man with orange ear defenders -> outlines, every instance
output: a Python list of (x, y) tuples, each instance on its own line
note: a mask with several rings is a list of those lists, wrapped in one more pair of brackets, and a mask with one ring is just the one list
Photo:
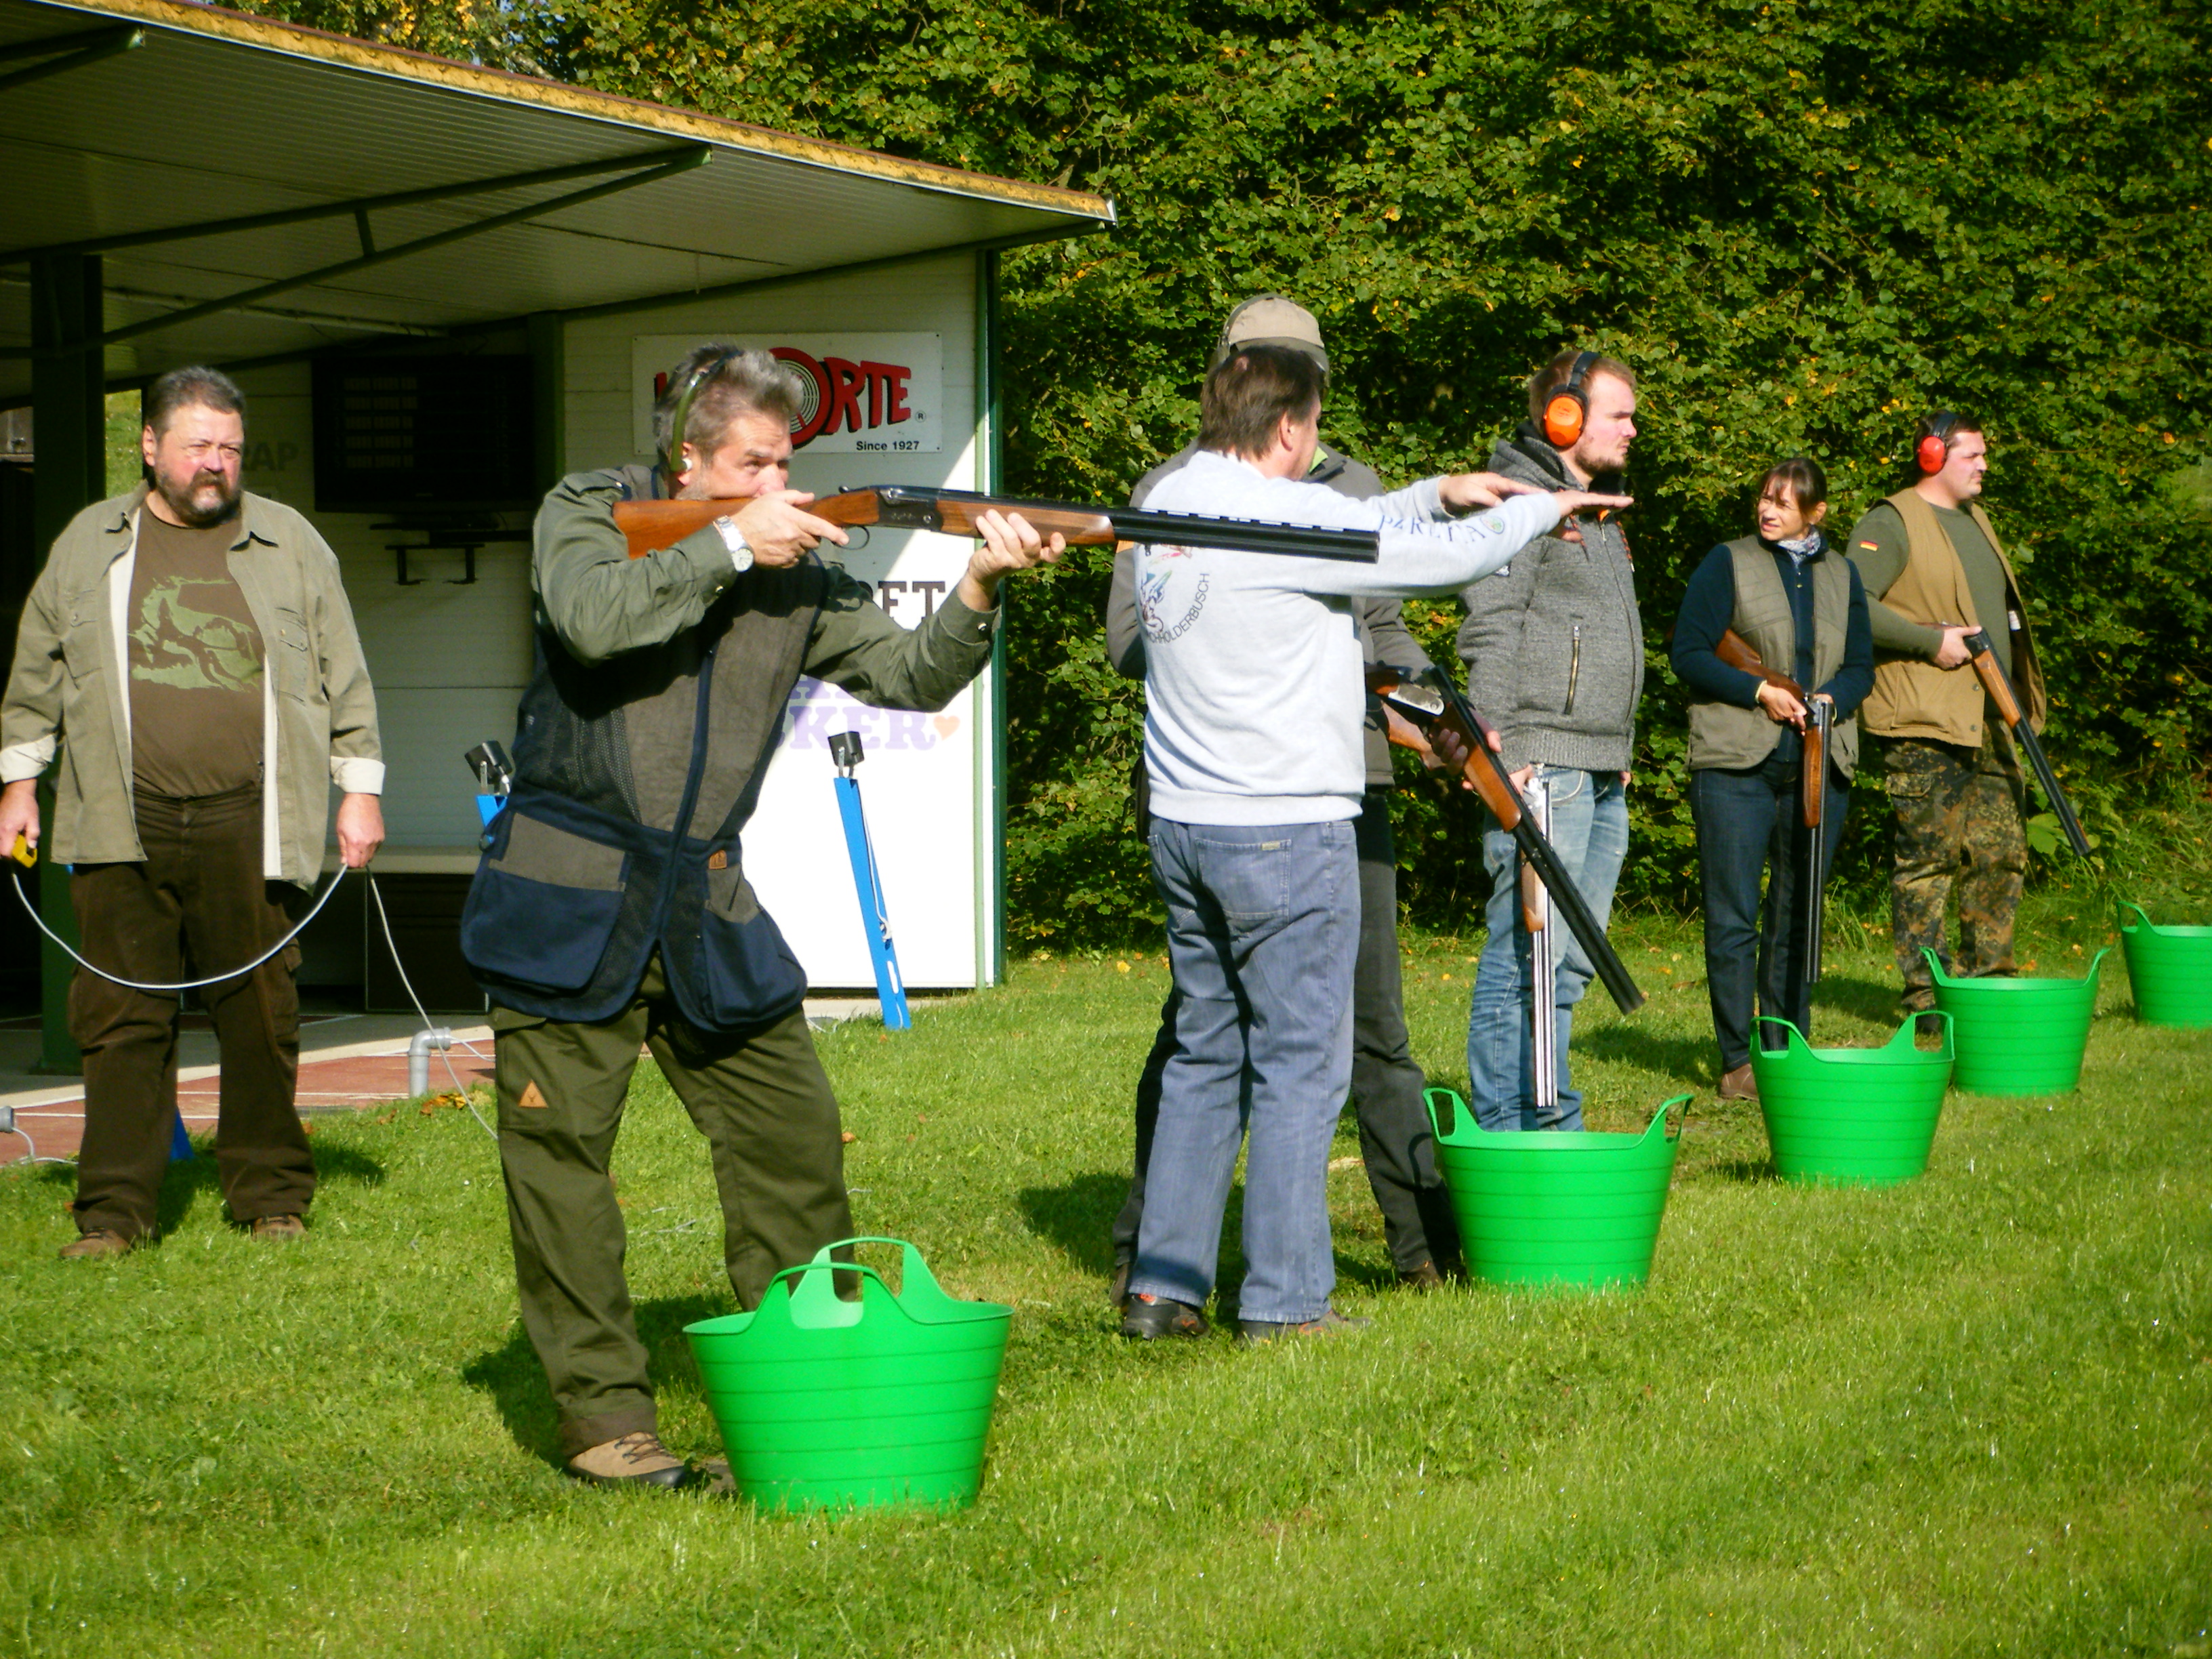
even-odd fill
[[(1628, 544), (1617, 518), (1602, 514), (1571, 522), (1528, 544), (1506, 568), (1462, 592), (1467, 614), (1456, 642), (1468, 669), (1468, 701), (1500, 729), (1503, 758), (1524, 791), (1539, 775), (1550, 786), (1553, 843), (1592, 914), (1604, 925), (1626, 849), (1634, 718), (1644, 674), (1644, 645)], [(1555, 975), (1557, 1104), (1540, 1109), (1534, 1098), (1529, 1049), (1531, 940), (1521, 927), (1516, 851), (1510, 834), (1492, 824), (1483, 843), (1493, 887), (1470, 1011), (1468, 1051), (1471, 1103), (1486, 1130), (1581, 1128), (1581, 1094), (1569, 1085), (1568, 1047), (1572, 1013), (1595, 969), (1571, 939), (1559, 950)], [(1624, 363), (1591, 350), (1561, 351), (1528, 382), (1529, 419), (1492, 448), (1488, 470), (1547, 489), (1577, 489), (1615, 495), (1637, 428), (1634, 373)]]
[[(1978, 420), (1942, 410), (1921, 419), (1905, 461), (1910, 483), (1869, 510), (1850, 532), (1846, 550), (1863, 577), (1876, 656), (1874, 689), (1859, 712), (1865, 730), (1878, 740), (1897, 823), (1893, 877), (1893, 934), (1908, 1012), (1932, 1010), (1935, 993), (1923, 946), (1960, 977), (2014, 974), (2014, 922), (2027, 860), (2022, 825), (2024, 781), (2008, 730), (1989, 707), (1963, 641), (1978, 627), (1986, 628), (1995, 653), (2040, 729), (2047, 703), (2016, 576), (1980, 503), (1988, 449)], [(1956, 957), (1947, 949), (1946, 909), (1955, 886), (1960, 922)]]

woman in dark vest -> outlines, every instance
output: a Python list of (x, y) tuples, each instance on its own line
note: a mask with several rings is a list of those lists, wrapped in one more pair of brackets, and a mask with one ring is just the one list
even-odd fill
[[(1717, 647), (1729, 629), (1747, 642), (1771, 675), (1789, 680), (1833, 707), (1826, 780), (1824, 884), (1843, 824), (1859, 741), (1854, 714), (1873, 685), (1872, 641), (1866, 600), (1856, 568), (1818, 528), (1826, 514), (1825, 475), (1816, 462), (1800, 457), (1778, 463), (1764, 478), (1754, 512), (1755, 534), (1712, 549), (1689, 581), (1671, 645), (1671, 663), (1691, 692), (1689, 763), (1700, 862), (1707, 980), (1721, 1061), (1721, 1097), (1756, 1098), (1749, 1050), (1755, 989), (1761, 1013), (1790, 1021), (1810, 1037), (1804, 890), (1810, 846), (1800, 805), (1806, 705), (1790, 690), (1722, 659)], [(1761, 915), (1762, 871), (1770, 871)]]

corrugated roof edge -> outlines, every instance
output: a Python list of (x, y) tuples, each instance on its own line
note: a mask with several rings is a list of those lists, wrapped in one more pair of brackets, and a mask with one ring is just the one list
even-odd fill
[(1115, 223), (1116, 212), (1110, 198), (1054, 185), (1042, 185), (902, 158), (615, 94), (599, 93), (531, 76), (485, 68), (187, 0), (44, 0), (54, 9), (171, 28), (492, 98), (537, 106), (828, 169), (885, 179), (922, 189), (973, 197)]

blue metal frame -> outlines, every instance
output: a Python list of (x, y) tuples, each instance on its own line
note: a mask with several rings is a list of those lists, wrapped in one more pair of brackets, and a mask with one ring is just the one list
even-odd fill
[(884, 1023), (887, 1030), (910, 1030), (912, 1022), (884, 901), (882, 886), (856, 778), (839, 775), (834, 782), (874, 972)]

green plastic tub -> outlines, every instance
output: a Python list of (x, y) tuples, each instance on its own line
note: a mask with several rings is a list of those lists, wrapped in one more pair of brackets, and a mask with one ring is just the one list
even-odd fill
[(1645, 1284), (1650, 1271), (1680, 1130), (1667, 1133), (1668, 1111), (1691, 1100), (1686, 1094), (1663, 1103), (1642, 1133), (1543, 1131), (1486, 1133), (1462, 1099), (1449, 1089), (1431, 1088), (1425, 1091), (1439, 1169), (1447, 1184), (1470, 1274), (1496, 1284), (1579, 1288)]
[[(2212, 1027), (2212, 926), (2154, 926), (2142, 906), (2121, 900), (2121, 939), (2139, 1019), (2147, 1024), (2185, 1028)], [(2129, 926), (2124, 913), (2133, 910), (2140, 923)]]
[[(854, 1238), (824, 1248), (809, 1264), (780, 1273), (756, 1310), (699, 1322), (685, 1328), (740, 1492), (767, 1510), (965, 1506), (975, 1500), (1010, 1327), (1009, 1306), (952, 1299), (941, 1290), (914, 1244), (889, 1238)], [(863, 1243), (895, 1245), (904, 1252), (901, 1288), (896, 1294), (872, 1267), (832, 1263), (832, 1250)], [(859, 1300), (843, 1301), (835, 1293), (837, 1273), (858, 1275)]]
[(1964, 1091), (1997, 1095), (2029, 1095), (2070, 1092), (2077, 1087), (2096, 999), (2100, 964), (2106, 951), (2099, 951), (2082, 980), (1996, 976), (1957, 979), (1948, 976), (1932, 950), (1923, 951), (1931, 967), (1938, 1009), (1952, 1015), (1956, 1053), (1951, 1083)]
[(1784, 1050), (1753, 1049), (1752, 1061), (1775, 1167), (1782, 1177), (1795, 1182), (1887, 1186), (1915, 1178), (1925, 1170), (1954, 1060), (1952, 1018), (1944, 1014), (1945, 1035), (1940, 1051), (1921, 1052), (1915, 1044), (1915, 1018), (1908, 1017), (1887, 1045), (1878, 1048), (1813, 1048), (1793, 1023), (1761, 1015), (1761, 1024), (1780, 1027), (1788, 1035)]

